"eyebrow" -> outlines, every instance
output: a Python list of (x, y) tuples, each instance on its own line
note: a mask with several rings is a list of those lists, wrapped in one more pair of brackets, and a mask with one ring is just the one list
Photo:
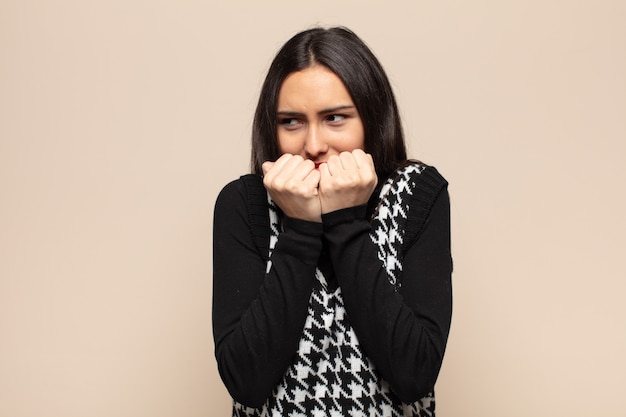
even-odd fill
[[(318, 112), (318, 114), (326, 114), (335, 112), (343, 110), (350, 110), (355, 109), (355, 105), (341, 105), (333, 107), (325, 109), (324, 109)], [(277, 111), (277, 115), (288, 116), (300, 116), (304, 115), (304, 114), (300, 112), (283, 110), (281, 111)]]

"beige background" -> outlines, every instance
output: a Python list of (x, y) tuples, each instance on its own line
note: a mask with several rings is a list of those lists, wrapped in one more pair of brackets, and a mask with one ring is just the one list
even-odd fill
[(438, 388), (439, 416), (626, 416), (626, 311), (624, 159), (626, 147), (626, 2), (619, 0), (376, 2), (372, 1), (262, 2), (113, 0), (109, 1), (0, 1), (0, 413), (1, 417), (227, 416), (230, 402), (215, 369), (211, 331), (211, 228), (213, 203), (221, 186), (248, 170), (250, 122), (262, 79), (275, 50), (295, 32), (315, 24), (350, 26), (370, 45), (386, 67), (400, 102), (412, 156), (436, 165), (451, 182), (455, 299), (452, 333)]

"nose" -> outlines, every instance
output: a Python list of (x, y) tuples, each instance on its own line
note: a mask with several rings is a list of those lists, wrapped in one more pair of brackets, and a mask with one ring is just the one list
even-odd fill
[(324, 153), (328, 151), (328, 145), (325, 139), (323, 132), (320, 131), (319, 127), (311, 124), (307, 130), (304, 147), (304, 151), (309, 158), (313, 159)]

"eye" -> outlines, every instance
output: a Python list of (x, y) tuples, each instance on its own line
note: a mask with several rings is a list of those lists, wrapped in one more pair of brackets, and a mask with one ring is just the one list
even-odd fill
[(331, 123), (339, 123), (345, 120), (346, 118), (346, 116), (345, 115), (335, 114), (331, 114), (326, 117), (326, 120)]
[(279, 124), (286, 125), (294, 124), (297, 123), (297, 119), (293, 118), (283, 118), (279, 119)]
[(300, 119), (290, 117), (286, 117), (284, 118), (279, 118), (278, 123), (281, 126), (289, 130), (290, 129), (294, 129), (298, 127), (301, 123)]

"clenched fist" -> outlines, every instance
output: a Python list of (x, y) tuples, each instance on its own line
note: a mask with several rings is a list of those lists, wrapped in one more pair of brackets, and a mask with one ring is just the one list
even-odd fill
[(320, 179), (320, 172), (316, 170), (314, 162), (298, 155), (284, 154), (274, 162), (265, 162), (262, 166), (264, 174), (263, 182), (272, 199), (282, 210), (289, 217), (310, 221), (321, 222), (321, 208), (318, 190)]
[(265, 162), (262, 166), (264, 177), (263, 182), (272, 199), (282, 210), (289, 217), (312, 221), (320, 222), (322, 214), (345, 208), (366, 204), (376, 186), (378, 181), (371, 155), (367, 154), (362, 150), (357, 149), (353, 151), (331, 156), (327, 161), (319, 165), (319, 169), (315, 169), (315, 163), (298, 155), (284, 154), (275, 162)]
[(322, 214), (341, 209), (366, 204), (375, 188), (378, 181), (371, 155), (359, 149), (349, 152), (343, 152), (338, 155), (331, 156), (326, 163), (320, 165), (319, 169), (321, 176), (319, 183), (319, 194)]

